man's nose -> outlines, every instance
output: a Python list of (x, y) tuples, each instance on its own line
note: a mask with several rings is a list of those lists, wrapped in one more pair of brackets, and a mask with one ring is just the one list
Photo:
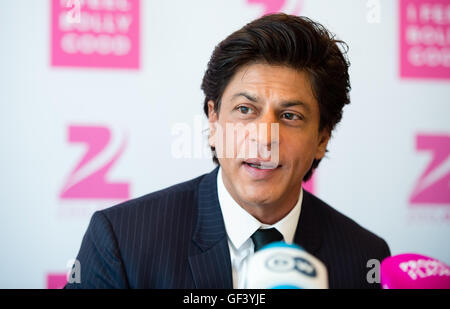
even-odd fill
[(254, 138), (261, 150), (267, 151), (271, 151), (272, 147), (277, 146), (279, 142), (279, 125), (277, 117), (272, 111), (267, 111), (257, 120), (256, 127), (257, 131)]

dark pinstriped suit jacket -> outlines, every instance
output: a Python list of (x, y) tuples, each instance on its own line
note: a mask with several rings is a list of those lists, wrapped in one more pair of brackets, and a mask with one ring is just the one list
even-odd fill
[[(92, 218), (82, 242), (78, 257), (81, 267), (81, 283), (66, 284), (66, 288), (232, 288), (232, 270), (226, 232), (218, 199), (216, 182), (218, 167), (210, 173), (199, 177), (95, 213)], [(366, 279), (369, 270), (366, 266), (368, 260), (375, 259), (381, 260), (391, 254), (385, 241), (360, 226), (308, 192), (304, 191), (301, 215), (293, 241), (324, 262), (328, 270), (330, 288), (379, 288), (379, 284), (369, 284)]]

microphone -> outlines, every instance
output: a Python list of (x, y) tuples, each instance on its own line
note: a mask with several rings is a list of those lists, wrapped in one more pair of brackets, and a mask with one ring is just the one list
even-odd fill
[(450, 269), (448, 265), (434, 258), (417, 254), (401, 254), (384, 259), (381, 264), (380, 271), (380, 280), (383, 289), (450, 289)]
[(258, 251), (250, 258), (246, 275), (246, 289), (328, 289), (328, 276), (326, 267), (321, 261), (305, 251), (300, 246), (283, 242), (274, 242), (265, 246)]

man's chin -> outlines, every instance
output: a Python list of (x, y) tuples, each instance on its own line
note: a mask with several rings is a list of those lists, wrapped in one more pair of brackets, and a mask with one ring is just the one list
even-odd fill
[(255, 184), (257, 185), (252, 185), (244, 186), (241, 191), (242, 195), (242, 199), (249, 204), (256, 204), (258, 205), (269, 204), (275, 200), (276, 200), (276, 195), (273, 191), (273, 186), (267, 185)]

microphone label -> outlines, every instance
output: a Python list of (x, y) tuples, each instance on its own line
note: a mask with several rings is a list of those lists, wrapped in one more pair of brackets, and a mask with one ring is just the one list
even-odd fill
[(307, 260), (301, 257), (295, 257), (285, 254), (276, 254), (267, 259), (266, 263), (266, 267), (270, 270), (276, 272), (286, 272), (294, 270), (302, 274), (313, 278), (317, 276), (317, 272), (313, 265)]

